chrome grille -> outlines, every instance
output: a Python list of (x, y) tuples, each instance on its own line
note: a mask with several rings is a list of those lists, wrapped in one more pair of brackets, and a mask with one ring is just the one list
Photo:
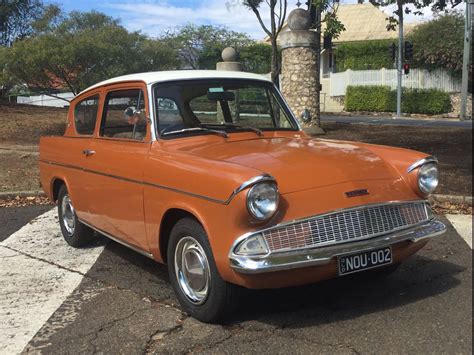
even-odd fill
[(318, 216), (267, 230), (262, 233), (271, 252), (323, 246), (366, 239), (409, 227), (430, 219), (429, 208), (425, 202), (412, 202), (406, 203), (388, 204), (362, 207)]

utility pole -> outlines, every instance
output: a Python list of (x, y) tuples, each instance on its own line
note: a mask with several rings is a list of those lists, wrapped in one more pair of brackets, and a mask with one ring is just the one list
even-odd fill
[(465, 21), (464, 48), (463, 60), (462, 75), (461, 98), (460, 119), (465, 121), (466, 117), (467, 96), (468, 92), (469, 72), (470, 53), (471, 51), (472, 27), (472, 12), (474, 4), (474, 0), (465, 0), (466, 4)]
[(398, 76), (397, 91), (397, 109), (396, 118), (402, 118), (401, 105), (402, 107), (402, 86), (403, 64), (403, 51), (404, 47), (403, 36), (403, 7), (402, 0), (397, 0), (398, 10), (398, 17), (399, 37), (397, 61), (397, 72)]

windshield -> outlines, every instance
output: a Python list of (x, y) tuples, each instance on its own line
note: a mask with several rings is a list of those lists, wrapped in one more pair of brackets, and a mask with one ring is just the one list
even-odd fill
[(271, 83), (245, 80), (220, 80), (199, 80), (164, 83), (155, 86), (154, 98), (158, 121), (158, 129), (160, 136), (170, 138), (186, 135), (207, 134), (218, 134), (224, 136), (234, 132), (249, 131), (259, 135), (268, 130), (298, 130), (298, 127), (280, 96)]

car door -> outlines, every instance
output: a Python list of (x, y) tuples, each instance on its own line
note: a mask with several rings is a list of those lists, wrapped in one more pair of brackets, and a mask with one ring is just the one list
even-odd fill
[[(85, 172), (88, 177), (87, 186), (87, 193), (90, 199), (89, 210), (92, 225), (103, 232), (147, 253), (149, 249), (145, 231), (142, 182), (146, 159), (150, 148), (150, 130), (147, 118), (148, 107), (145, 84), (114, 85), (106, 90), (99, 132), (87, 149), (88, 153), (85, 168)], [(139, 111), (131, 120), (130, 115), (134, 111)]]
[(80, 219), (89, 223), (90, 219), (89, 207), (90, 207), (86, 184), (83, 183), (86, 179), (83, 170), (86, 159), (85, 151), (93, 142), (93, 138), (96, 129), (100, 105), (100, 91), (96, 90), (89, 93), (79, 98), (72, 103), (72, 110), (68, 113), (73, 116), (69, 118), (69, 122), (72, 122), (72, 127), (68, 126), (71, 131), (68, 137), (70, 138), (67, 151), (60, 152), (67, 155), (67, 161), (69, 166), (67, 180), (69, 192), (77, 214)]

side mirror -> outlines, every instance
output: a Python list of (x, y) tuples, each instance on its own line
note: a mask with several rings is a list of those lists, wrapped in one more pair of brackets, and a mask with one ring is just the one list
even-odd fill
[(308, 123), (310, 122), (312, 118), (311, 113), (308, 109), (305, 109), (301, 115), (301, 119), (304, 123)]
[(132, 107), (128, 107), (124, 112), (125, 117), (126, 115), (126, 118), (131, 118), (139, 114), (135, 107), (131, 106)]
[(136, 124), (139, 120), (140, 111), (137, 111), (135, 107), (132, 106), (125, 109), (124, 113), (125, 119), (129, 124)]

